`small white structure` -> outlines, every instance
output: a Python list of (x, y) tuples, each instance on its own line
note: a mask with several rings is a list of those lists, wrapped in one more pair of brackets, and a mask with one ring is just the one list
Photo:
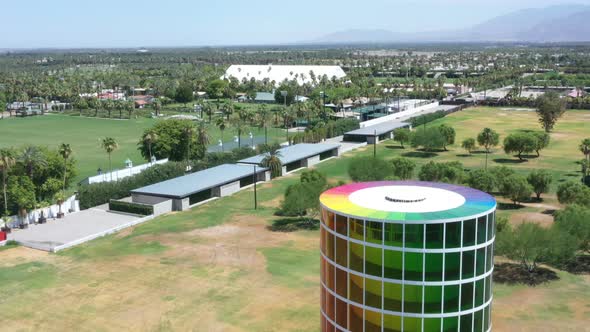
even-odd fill
[(102, 173), (95, 176), (89, 177), (81, 181), (80, 184), (87, 185), (89, 184), (106, 182), (117, 181), (124, 178), (138, 174), (151, 167), (155, 165), (168, 163), (168, 159), (166, 158), (137, 166), (133, 166), (131, 160), (127, 159), (126, 164), (126, 168), (121, 170), (116, 170), (112, 172)]
[[(299, 85), (307, 84), (316, 84), (324, 76), (331, 80), (334, 76), (338, 79), (344, 78), (346, 74), (340, 66), (318, 66), (296, 65), (271, 65), (232, 65), (227, 69), (225, 75), (220, 79), (229, 79), (232, 77), (241, 82), (245, 80), (249, 81), (253, 78), (257, 81), (267, 80), (270, 82), (275, 82), (276, 87), (285, 80), (295, 80)], [(315, 76), (315, 81), (311, 78)]]

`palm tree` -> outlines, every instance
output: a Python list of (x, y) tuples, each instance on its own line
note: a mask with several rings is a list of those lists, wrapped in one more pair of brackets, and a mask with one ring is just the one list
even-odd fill
[(187, 151), (186, 158), (187, 163), (189, 162), (190, 158), (190, 144), (192, 139), (195, 132), (195, 130), (192, 124), (191, 122), (190, 125), (182, 130), (186, 136), (187, 140)]
[(223, 113), (226, 117), (228, 121), (229, 120), (232, 113), (234, 113), (236, 109), (232, 101), (230, 100), (223, 105)]
[(200, 153), (199, 153), (202, 158), (207, 150), (207, 147), (210, 143), (210, 138), (208, 133), (208, 129), (205, 123), (206, 122), (201, 121), (197, 127), (196, 132), (196, 142), (198, 146)]
[(0, 149), (0, 170), (2, 173), (3, 195), (4, 201), (4, 213), (8, 213), (7, 198), (7, 180), (8, 174), (13, 166), (14, 166), (16, 162), (13, 151), (8, 149)]
[(150, 129), (143, 134), (142, 138), (143, 144), (147, 144), (148, 148), (149, 158), (149, 162), (151, 162), (153, 157), (152, 152), (152, 145), (158, 141), (159, 137), (157, 133), (152, 129)]
[(154, 110), (155, 108), (155, 114), (157, 118), (159, 115), (160, 110), (162, 106), (161, 102), (159, 100), (155, 100), (153, 104)]
[(264, 128), (265, 136), (265, 144), (268, 144), (268, 127), (270, 123), (272, 120), (272, 113), (267, 107), (267, 105), (263, 104), (259, 107), (259, 110), (257, 116), (257, 120), (259, 128)]
[(233, 119), (232, 123), (235, 128), (236, 128), (238, 136), (238, 147), (241, 147), (241, 135), (243, 131), (247, 129), (247, 122), (251, 120), (252, 118), (252, 114), (248, 109), (244, 108), (238, 108), (237, 111), (237, 117)]
[(64, 160), (64, 164), (63, 185), (63, 190), (65, 193), (66, 185), (67, 163), (68, 158), (70, 157), (72, 153), (72, 148), (71, 150), (70, 144), (64, 143), (63, 143), (59, 146), (58, 151), (60, 155), (61, 155)]
[(276, 177), (280, 176), (282, 172), (282, 163), (280, 159), (281, 155), (278, 146), (274, 146), (269, 149), (264, 158), (261, 162), (261, 166), (271, 169), (271, 176)]
[(112, 182), (112, 161), (111, 154), (118, 148), (118, 144), (113, 137), (106, 137), (101, 140), (101, 147), (107, 152), (109, 160), (110, 179)]
[(37, 147), (33, 146), (29, 146), (25, 148), (25, 149), (18, 158), (18, 161), (23, 164), (30, 179), (33, 181), (34, 172), (37, 167), (47, 165), (47, 162), (43, 153)]
[(223, 151), (223, 143), (224, 131), (227, 127), (227, 122), (225, 118), (223, 117), (218, 117), (216, 121), (216, 126), (220, 129), (221, 133), (222, 149), (222, 153)]
[(581, 143), (579, 147), (580, 150), (584, 155), (587, 161), (590, 161), (590, 138), (585, 138)]

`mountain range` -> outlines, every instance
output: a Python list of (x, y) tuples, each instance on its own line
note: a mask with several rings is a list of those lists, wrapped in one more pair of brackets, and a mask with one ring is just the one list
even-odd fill
[(561, 5), (542, 8), (534, 8), (521, 10), (493, 18), (473, 26), (455, 30), (444, 30), (409, 33), (404, 33), (381, 29), (361, 29), (340, 31), (329, 34), (312, 41), (312, 43), (380, 43), (403, 42), (585, 42), (590, 41), (590, 6), (578, 5)]

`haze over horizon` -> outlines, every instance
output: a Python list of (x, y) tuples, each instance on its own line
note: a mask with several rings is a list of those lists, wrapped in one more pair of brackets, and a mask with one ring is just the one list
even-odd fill
[[(201, 4), (185, 0), (176, 0), (165, 2), (151, 0), (122, 2), (111, 0), (104, 0), (98, 4), (84, 5), (72, 0), (58, 0), (40, 3), (28, 0), (3, 4), (4, 13), (0, 25), (4, 33), (0, 34), (0, 49), (122, 47), (161, 47), (287, 44), (311, 41), (337, 31), (360, 29), (381, 29), (404, 33), (460, 29), (484, 22), (489, 19), (522, 9), (571, 4), (560, 0), (525, 0), (519, 1), (497, 0), (491, 5), (486, 1), (448, 0), (391, 1), (385, 0), (368, 0), (361, 3), (349, 0), (323, 2), (304, 0), (282, 7), (278, 2), (265, 0), (248, 2), (233, 0), (223, 0)], [(590, 0), (575, 1), (575, 5), (590, 5)]]

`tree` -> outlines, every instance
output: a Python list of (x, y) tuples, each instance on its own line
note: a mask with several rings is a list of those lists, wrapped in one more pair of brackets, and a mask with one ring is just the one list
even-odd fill
[(412, 136), (411, 143), (413, 148), (422, 147), (426, 151), (432, 151), (438, 149), (444, 149), (447, 144), (447, 137), (440, 131), (438, 127), (429, 127), (425, 129), (423, 128), (418, 129)]
[(486, 192), (491, 193), (495, 186), (495, 181), (494, 176), (491, 172), (481, 169), (477, 169), (469, 172), (466, 182), (470, 187)]
[(207, 84), (206, 91), (209, 97), (215, 99), (217, 99), (218, 102), (221, 97), (222, 97), (225, 90), (228, 84), (226, 80), (217, 79), (211, 81)]
[(67, 170), (67, 162), (72, 153), (72, 150), (69, 144), (65, 143), (63, 143), (58, 147), (58, 152), (63, 159), (64, 159), (63, 180), (63, 191), (65, 192), (66, 188)]
[(419, 179), (422, 181), (440, 182), (451, 183), (461, 183), (464, 176), (463, 172), (464, 166), (459, 162), (454, 162), (436, 163), (430, 160), (430, 162), (422, 166), (418, 175)]
[(392, 174), (392, 168), (391, 164), (384, 160), (371, 157), (358, 157), (351, 160), (348, 169), (348, 173), (352, 180), (356, 182), (377, 181), (384, 180)]
[(101, 147), (107, 152), (109, 161), (110, 179), (112, 182), (112, 161), (111, 154), (118, 148), (118, 144), (114, 138), (110, 137), (106, 137), (101, 140)]
[(281, 203), (279, 214), (287, 216), (295, 216), (300, 218), (307, 216), (309, 220), (314, 218), (319, 208), (319, 196), (323, 189), (318, 186), (314, 183), (297, 183), (299, 184), (290, 185), (286, 190), (284, 199)]
[(537, 144), (537, 140), (535, 136), (529, 133), (521, 132), (511, 134), (504, 139), (504, 151), (508, 154), (512, 153), (516, 153), (519, 159), (520, 160), (524, 160), (523, 153), (529, 153), (535, 151)]
[(268, 144), (268, 127), (271, 123), (272, 119), (272, 113), (265, 104), (262, 104), (259, 108), (258, 112), (256, 116), (256, 121), (258, 125), (259, 128), (264, 128), (265, 138), (265, 144)]
[[(156, 122), (152, 127), (145, 130), (142, 137), (149, 131), (153, 131), (157, 135), (158, 139), (152, 143), (151, 148), (152, 155), (159, 159), (169, 158), (170, 161), (181, 161), (186, 159), (187, 151), (190, 147), (186, 130), (189, 127), (194, 128), (193, 122), (189, 120), (175, 119), (168, 119), (168, 120)], [(150, 158), (150, 147), (141, 137), (138, 142), (138, 148), (145, 159)]]
[(408, 158), (398, 157), (391, 160), (393, 175), (397, 177), (402, 180), (407, 180), (412, 178), (414, 171), (416, 167), (416, 163)]
[(159, 137), (155, 130), (151, 129), (147, 129), (142, 136), (142, 140), (143, 144), (147, 145), (149, 154), (148, 155), (149, 158), (148, 161), (151, 162), (153, 157), (152, 150), (152, 145), (158, 141)]
[(575, 182), (567, 182), (558, 186), (557, 194), (558, 200), (561, 204), (578, 204), (578, 205), (590, 207), (590, 188), (586, 186), (581, 183)]
[(179, 102), (180, 103), (186, 104), (190, 102), (194, 99), (193, 93), (193, 89), (191, 85), (187, 83), (184, 83), (177, 89), (175, 97), (175, 101)]
[(532, 186), (533, 190), (536, 194), (537, 200), (540, 200), (542, 194), (548, 192), (552, 181), (552, 177), (547, 171), (541, 170), (535, 170), (528, 175), (527, 179), (528, 183)]
[(444, 124), (442, 124), (437, 128), (440, 132), (445, 138), (445, 145), (444, 143), (443, 148), (446, 152), (447, 150), (447, 145), (451, 145), (455, 143), (455, 141), (456, 133), (454, 128)]
[(550, 136), (548, 133), (544, 132), (533, 132), (532, 134), (535, 138), (535, 150), (537, 154), (537, 156), (540, 156), (540, 150), (542, 150), (548, 146), (550, 141)]
[(409, 129), (407, 128), (399, 128), (395, 130), (394, 131), (394, 140), (400, 143), (401, 147), (405, 149), (404, 144), (405, 143), (409, 142), (411, 137), (411, 133)]
[(195, 129), (191, 122), (191, 126), (187, 126), (183, 129), (183, 133), (186, 139), (187, 144), (186, 145), (186, 156), (185, 154), (187, 164), (190, 160), (191, 154), (191, 143), (194, 139)]
[(322, 173), (314, 169), (306, 169), (301, 173), (300, 180), (301, 183), (313, 183), (323, 188), (328, 184), (326, 176)]
[(221, 134), (222, 148), (223, 149), (224, 132), (227, 127), (227, 120), (222, 116), (223, 117), (218, 117), (216, 120), (216, 125), (220, 130)]
[(545, 131), (546, 132), (550, 132), (554, 127), (558, 119), (565, 113), (566, 107), (566, 100), (561, 98), (558, 93), (552, 91), (548, 91), (543, 95), (538, 97), (536, 103), (536, 111), (540, 122)]
[(484, 128), (478, 135), (477, 137), (477, 141), (479, 145), (484, 147), (487, 153), (489, 153), (491, 148), (498, 145), (499, 143), (499, 137), (500, 137), (498, 133), (492, 129), (488, 128)]
[(574, 205), (571, 206), (567, 206), (565, 209), (557, 211), (555, 217), (555, 224), (557, 228), (577, 238), (578, 249), (590, 254), (590, 208)]
[(533, 189), (529, 183), (528, 183), (526, 178), (520, 175), (515, 174), (508, 177), (504, 182), (502, 191), (506, 197), (510, 199), (514, 205), (519, 205), (519, 203), (529, 199), (533, 191)]
[(203, 121), (201, 121), (197, 127), (196, 130), (196, 134), (197, 152), (199, 157), (202, 158), (204, 157), (207, 150), (207, 147), (210, 143), (210, 138), (208, 134), (207, 127)]
[(27, 174), (32, 181), (33, 181), (35, 170), (39, 168), (47, 165), (47, 161), (44, 155), (38, 147), (34, 146), (27, 146), (23, 151), (18, 157), (18, 162), (22, 164), (25, 168)]
[(476, 142), (474, 138), (468, 138), (464, 140), (463, 139), (462, 145), (461, 145), (463, 149), (465, 149), (470, 155), (475, 148)]
[(36, 200), (35, 197), (35, 187), (33, 183), (29, 177), (25, 176), (14, 176), (9, 179), (8, 184), (8, 194), (9, 200), (14, 203), (22, 219), (26, 216), (28, 210), (34, 208)]
[(586, 159), (586, 160), (590, 162), (590, 138), (585, 138), (587, 139), (582, 140), (581, 145), (580, 143), (579, 149), (584, 155)]
[(261, 166), (265, 167), (270, 169), (272, 178), (282, 176), (282, 162), (280, 158), (282, 156), (278, 146), (271, 146), (267, 152), (261, 163)]
[(503, 192), (504, 186), (504, 184), (506, 181), (510, 176), (515, 174), (514, 170), (505, 166), (497, 166), (489, 169), (490, 174), (492, 174), (497, 191), (502, 194), (506, 194)]
[(10, 149), (0, 149), (0, 170), (2, 173), (3, 200), (4, 202), (4, 213), (8, 213), (7, 185), (8, 174), (14, 166), (16, 162), (14, 151)]

